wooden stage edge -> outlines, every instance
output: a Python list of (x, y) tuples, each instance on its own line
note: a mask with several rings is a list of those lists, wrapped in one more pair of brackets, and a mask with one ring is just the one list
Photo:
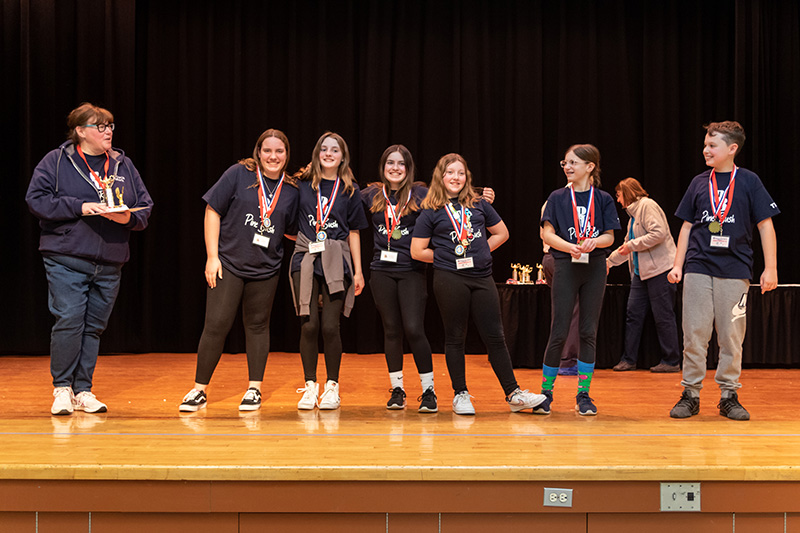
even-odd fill
[(379, 467), (359, 466), (326, 467), (308, 466), (275, 467), (271, 466), (248, 466), (230, 467), (218, 465), (200, 466), (170, 465), (163, 466), (120, 464), (89, 465), (69, 464), (57, 465), (15, 464), (0, 466), (0, 480), (42, 480), (169, 481), (465, 481), (670, 481), (678, 482), (711, 481), (800, 481), (800, 465), (790, 465), (775, 467), (700, 467), (676, 465), (671, 467), (657, 468), (634, 465), (545, 467), (509, 465), (479, 467), (475, 466), (464, 467), (384, 466)]

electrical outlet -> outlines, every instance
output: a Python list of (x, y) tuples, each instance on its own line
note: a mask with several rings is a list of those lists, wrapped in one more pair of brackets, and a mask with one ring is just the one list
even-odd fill
[(544, 506), (565, 507), (572, 507), (572, 493), (573, 489), (555, 488), (550, 488), (544, 487)]
[(700, 482), (696, 483), (661, 483), (661, 511), (701, 511), (700, 488)]

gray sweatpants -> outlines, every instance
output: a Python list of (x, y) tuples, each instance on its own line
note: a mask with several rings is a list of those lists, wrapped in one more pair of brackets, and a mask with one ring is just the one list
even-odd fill
[(702, 386), (702, 381), (706, 374), (707, 351), (713, 328), (715, 328), (719, 345), (719, 359), (715, 379), (725, 397), (741, 387), (739, 380), (742, 364), (742, 346), (746, 329), (746, 297), (749, 287), (749, 280), (720, 278), (696, 273), (688, 273), (684, 276), (683, 295), (683, 331), (684, 335), (683, 376), (682, 384), (690, 395), (697, 397)]

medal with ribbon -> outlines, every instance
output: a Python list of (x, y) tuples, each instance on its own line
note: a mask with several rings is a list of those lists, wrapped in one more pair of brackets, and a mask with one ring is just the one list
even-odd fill
[(316, 235), (317, 241), (324, 241), (327, 237), (327, 233), (322, 229), (330, 215), (333, 206), (336, 200), (340, 182), (339, 176), (337, 175), (333, 189), (325, 209), (322, 208), (321, 184), (318, 186), (317, 193), (317, 208)]
[(269, 198), (267, 195), (267, 190), (265, 177), (261, 173), (257, 165), (257, 173), (259, 181), (259, 206), (262, 223), (258, 233), (262, 233), (264, 229), (271, 227), (271, 216), (277, 204), (281, 191), (284, 180), (285, 174), (282, 174), (274, 192), (270, 193)]
[(579, 221), (578, 208), (574, 189), (570, 187), (570, 192), (573, 210), (573, 217), (577, 240), (577, 244), (581, 244), (586, 239), (590, 238), (594, 231), (595, 210), (594, 203), (594, 187), (590, 185), (589, 201), (587, 207), (587, 212), (582, 225)]
[(450, 203), (446, 203), (446, 212), (456, 233), (458, 243), (455, 249), (456, 255), (464, 255), (466, 252), (466, 248), (469, 244), (469, 230), (471, 226), (466, 214), (466, 208), (462, 206), (460, 213), (455, 211), (455, 209)]
[(109, 156), (107, 152), (103, 153), (106, 157), (106, 161), (103, 168), (104, 170), (104, 175), (102, 179), (90, 166), (80, 145), (77, 145), (76, 150), (87, 166), (91, 175), (95, 182), (96, 189), (100, 192), (101, 199), (105, 202), (110, 195), (109, 188), (114, 179), (109, 180), (108, 173), (110, 162)]
[(731, 207), (735, 185), (735, 178), (738, 168), (734, 165), (731, 175), (730, 181), (724, 192), (717, 203), (717, 194), (718, 188), (715, 173), (715, 169), (712, 169), (709, 179), (709, 195), (711, 203), (713, 215), (713, 220), (707, 225), (711, 234), (722, 234), (722, 225)]
[(386, 209), (384, 214), (385, 218), (385, 223), (387, 231), (387, 248), (390, 249), (392, 239), (398, 240), (402, 237), (402, 233), (398, 226), (403, 213), (411, 199), (411, 195), (410, 194), (403, 207), (398, 210), (396, 206), (392, 204), (388, 195), (387, 194), (385, 185), (383, 186), (382, 192), (386, 201)]

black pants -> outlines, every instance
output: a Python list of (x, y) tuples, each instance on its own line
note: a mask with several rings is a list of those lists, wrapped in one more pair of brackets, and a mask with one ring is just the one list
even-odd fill
[(505, 340), (501, 317), (499, 298), (495, 283), (491, 277), (473, 278), (449, 271), (435, 270), (433, 282), (434, 291), (441, 314), (445, 331), (445, 350), (446, 362), (455, 394), (467, 390), (465, 371), (465, 342), (469, 317), (471, 316), (487, 349), (490, 363), (506, 395), (518, 388)]
[(279, 276), (277, 274), (268, 279), (260, 281), (241, 279), (223, 267), (223, 278), (217, 280), (216, 289), (207, 288), (207, 297), (204, 329), (199, 342), (195, 382), (202, 384), (208, 384), (220, 359), (226, 338), (230, 330), (240, 303), (242, 307), (242, 315), (245, 329), (246, 347), (249, 376), (249, 381), (262, 381), (269, 350), (270, 338), (269, 325), (272, 307)]
[[(575, 367), (577, 363), (578, 355), (580, 347), (579, 332), (579, 307), (577, 299), (573, 311), (573, 313), (568, 336), (561, 356), (560, 367), (563, 368)], [(547, 284), (552, 288), (552, 283), (555, 267), (555, 261), (550, 253), (545, 253), (542, 262), (545, 279)]]
[(662, 352), (661, 363), (673, 366), (680, 365), (682, 354), (680, 348), (674, 306), (677, 285), (669, 283), (667, 277), (668, 271), (643, 281), (638, 275), (634, 275), (631, 281), (631, 287), (627, 304), (627, 312), (625, 336), (625, 351), (621, 359), (636, 365), (642, 333), (648, 310), (652, 311)]
[[(323, 277), (314, 275), (308, 316), (301, 316), (300, 354), (303, 366), (305, 381), (317, 381), (317, 370), (319, 351), (319, 338), (320, 326), (322, 332), (327, 380), (338, 382), (342, 353), (342, 344), (340, 330), (340, 317), (349, 283), (345, 284), (344, 290), (331, 295)], [(294, 287), (300, 287), (300, 271), (292, 272)], [(321, 295), (321, 314), (318, 304)]]
[(424, 320), (427, 297), (427, 284), (425, 271), (414, 271), (394, 272), (372, 270), (370, 277), (370, 288), (377, 308), (381, 316), (383, 326), (385, 355), (389, 372), (395, 372), (403, 370), (403, 333), (409, 343), (417, 369), (420, 374), (432, 372), (432, 351), (424, 330)]
[(595, 363), (597, 328), (604, 295), (606, 280), (606, 263), (604, 254), (590, 257), (589, 264), (572, 263), (569, 257), (555, 259), (555, 270), (552, 285), (551, 303), (552, 311), (551, 330), (543, 364), (553, 367), (558, 367), (566, 340), (568, 336), (574, 307), (578, 300), (580, 313), (579, 324), (580, 345), (579, 360), (586, 363)]

